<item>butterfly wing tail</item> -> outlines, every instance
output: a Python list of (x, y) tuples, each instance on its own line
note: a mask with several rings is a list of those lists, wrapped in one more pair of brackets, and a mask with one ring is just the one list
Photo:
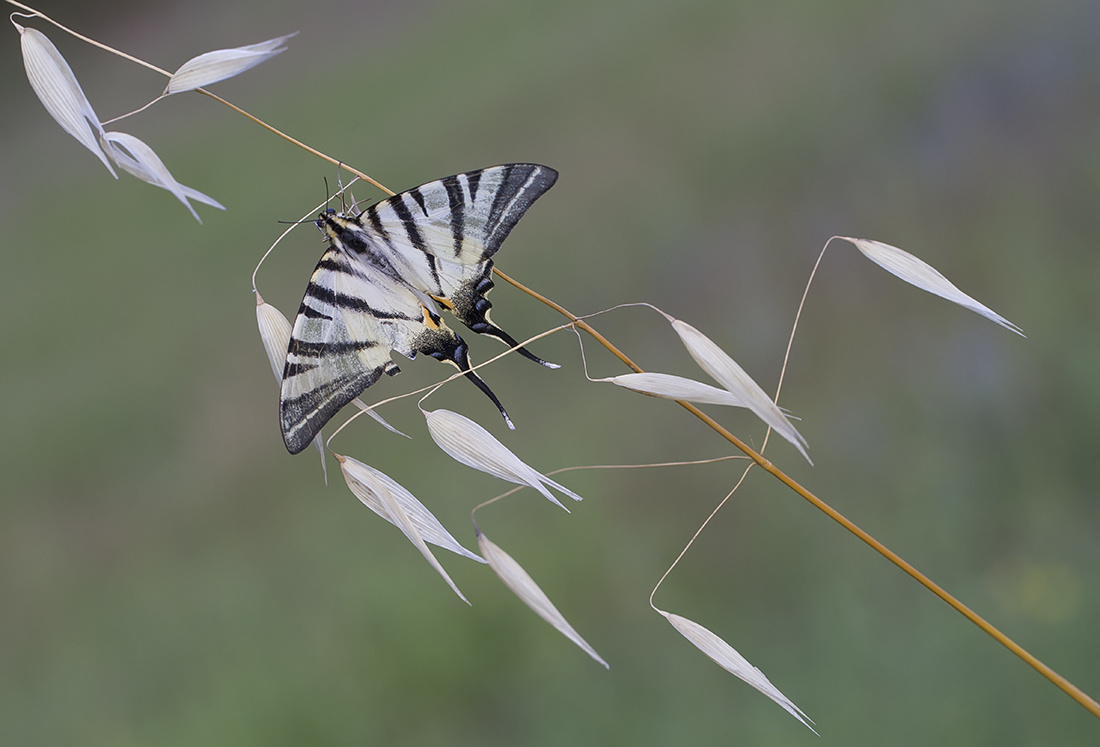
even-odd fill
[(560, 364), (553, 363), (540, 358), (529, 351), (502, 329), (487, 321), (476, 327), (471, 327), (472, 330), (481, 334), (499, 339), (522, 356), (534, 362), (551, 369), (561, 368)]
[(529, 360), (552, 369), (560, 368), (560, 365), (544, 360), (530, 352), (510, 335), (491, 321), (488, 316), (493, 304), (485, 297), (494, 286), (491, 276), (491, 263), (489, 263), (484, 276), (477, 283), (468, 283), (457, 291), (451, 300), (451, 309), (457, 319), (473, 332), (498, 339)]
[(495, 404), (510, 429), (514, 429), (514, 425), (504, 407), (496, 395), (472, 368), (469, 361), (467, 344), (458, 335), (434, 318), (435, 326), (429, 328), (418, 340), (417, 351), (443, 362), (451, 363), (457, 368)]

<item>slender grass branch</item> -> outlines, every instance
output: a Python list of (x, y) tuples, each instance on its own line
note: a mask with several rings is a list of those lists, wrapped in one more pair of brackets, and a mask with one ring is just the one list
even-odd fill
[[(777, 467), (691, 403), (683, 401), (676, 402), (741, 451), (760, 467), (899, 568), (943, 601), (953, 608), (1063, 691), (1095, 716), (1100, 718), (1100, 705), (1068, 680), (1021, 647), (1006, 635), (850, 520)], [(495, 268), (494, 273), (502, 279), (568, 318), (578, 328), (589, 334), (633, 371), (641, 373), (642, 369), (589, 324), (560, 305)]]
[(221, 97), (203, 88), (198, 88), (196, 91), (221, 103), (255, 123), (292, 144), (326, 161), (355, 175), (391, 196), (397, 194), (365, 173), (361, 172), (294, 138)]
[[(896, 554), (782, 471), (695, 406), (687, 402), (676, 402), (741, 451), (759, 466), (891, 562), (1020, 658), (1094, 715), (1100, 718), (1100, 705), (1073, 684), (1036, 658)], [(642, 369), (593, 327), (560, 305), (494, 268), (497, 276), (566, 317), (577, 327), (588, 334), (635, 372), (644, 373)], [(196, 91), (219, 102), (290, 143), (361, 178), (391, 196), (395, 193), (369, 176), (303, 143), (208, 90), (200, 88)], [(40, 18), (74, 37), (167, 77), (173, 74), (152, 64), (75, 32), (39, 11), (15, 0), (5, 0), (8, 4)]]
[[(364, 180), (391, 196), (395, 193), (368, 175), (355, 169), (296, 139), (205, 88), (196, 88), (196, 92), (215, 100), (290, 143), (334, 165), (344, 169)], [(115, 48), (83, 35), (65, 26), (42, 12), (15, 0), (4, 0), (9, 4), (19, 8), (31, 16), (38, 17), (76, 38), (89, 44), (167, 77), (171, 79), (172, 73), (148, 62)], [(165, 96), (162, 95), (130, 114), (134, 114), (145, 109)]]
[(80, 40), (146, 68), (159, 73), (167, 77), (171, 77), (171, 73), (141, 59), (128, 54), (96, 40), (85, 36), (67, 27), (43, 13), (33, 8), (15, 0), (6, 0), (10, 5), (20, 8), (30, 15), (40, 18), (61, 30)]

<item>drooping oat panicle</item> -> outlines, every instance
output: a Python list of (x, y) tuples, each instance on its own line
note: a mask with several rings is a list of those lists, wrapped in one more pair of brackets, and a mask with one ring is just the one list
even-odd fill
[(596, 380), (613, 384), (643, 394), (666, 399), (687, 401), (699, 404), (712, 404), (742, 407), (747, 407), (746, 403), (735, 394), (725, 389), (720, 389), (688, 378), (659, 373), (646, 372), (627, 374)]
[(715, 662), (765, 695), (781, 706), (817, 735), (816, 730), (811, 726), (812, 722), (795, 704), (773, 685), (761, 671), (750, 663), (738, 652), (716, 634), (699, 624), (675, 614), (658, 610), (684, 637)]
[(98, 117), (82, 90), (71, 68), (57, 49), (44, 34), (34, 29), (14, 24), (20, 34), (21, 48), (27, 76), (32, 88), (48, 112), (61, 127), (100, 159), (116, 179), (117, 175), (98, 139), (103, 133), (103, 128)]
[(525, 463), (481, 426), (466, 417), (452, 411), (440, 409), (424, 412), (430, 434), (439, 447), (458, 462), (506, 481), (534, 488), (552, 502), (568, 511), (546, 487), (551, 487), (577, 501), (583, 500), (581, 496), (540, 473)]
[(239, 74), (285, 51), (284, 43), (298, 33), (297, 32), (255, 44), (235, 48), (212, 51), (197, 56), (187, 61), (172, 75), (164, 93), (173, 94), (207, 86)]
[(739, 365), (716, 344), (691, 325), (678, 319), (665, 315), (692, 357), (703, 370), (743, 402), (742, 406), (748, 408), (779, 435), (790, 442), (809, 461), (805, 441), (781, 410)]
[(1019, 327), (961, 291), (937, 270), (915, 256), (898, 248), (878, 241), (846, 237), (839, 237), (853, 244), (865, 257), (897, 277), (912, 285), (969, 309), (1020, 335), (1025, 336)]
[(391, 523), (397, 524), (381, 496), (382, 488), (393, 497), (425, 541), (462, 556), (482, 563), (487, 562), (479, 556), (467, 550), (449, 533), (432, 513), (405, 488), (380, 471), (349, 457), (338, 457), (349, 485), (353, 482), (352, 492), (370, 509)]
[(150, 146), (134, 136), (120, 132), (107, 132), (102, 134), (101, 139), (110, 158), (127, 172), (148, 183), (171, 192), (191, 213), (198, 222), (203, 222), (188, 200), (194, 200), (225, 211), (224, 206), (209, 196), (181, 184), (176, 180)]
[(479, 549), (491, 568), (511, 591), (533, 611), (606, 668), (610, 667), (583, 638), (574, 629), (525, 570), (510, 556), (478, 530), (477, 535)]
[(356, 460), (336, 454), (347, 484), (353, 493), (362, 503), (399, 528), (460, 598), (469, 605), (469, 602), (427, 546), (426, 540), (464, 556), (483, 562), (481, 558), (464, 549), (407, 490), (382, 473)]

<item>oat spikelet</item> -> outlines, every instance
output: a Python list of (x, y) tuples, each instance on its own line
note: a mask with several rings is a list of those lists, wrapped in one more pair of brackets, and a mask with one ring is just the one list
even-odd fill
[(242, 73), (283, 52), (286, 48), (283, 44), (298, 33), (297, 32), (258, 43), (235, 48), (212, 51), (197, 56), (187, 61), (172, 75), (164, 93), (171, 94), (192, 90), (210, 85)]
[(491, 568), (511, 591), (533, 611), (606, 668), (610, 667), (576, 631), (561, 614), (535, 582), (515, 560), (479, 531), (477, 536), (479, 548)]
[[(397, 526), (416, 547), (462, 601), (470, 604), (446, 571), (429, 549), (420, 528), (423, 524), (423, 514), (419, 514), (420, 524), (405, 508), (410, 505), (414, 514), (418, 510), (410, 504), (408, 500), (423, 508), (406, 490), (381, 473), (355, 460), (339, 455), (334, 455), (339, 462), (349, 488), (363, 503)], [(460, 553), (469, 556), (473, 553)], [(391, 486), (398, 489), (391, 491)]]
[(805, 440), (773, 401), (737, 363), (716, 344), (691, 325), (666, 315), (673, 328), (679, 336), (691, 356), (704, 371), (730, 392), (779, 435), (791, 443), (809, 461)]
[(1022, 336), (1023, 332), (1019, 327), (961, 291), (942, 274), (919, 258), (896, 247), (878, 241), (846, 237), (838, 237), (853, 244), (866, 257), (879, 266), (908, 283), (973, 311)]
[(466, 417), (452, 411), (440, 409), (424, 412), (431, 437), (443, 451), (462, 464), (487, 473), (505, 481), (528, 486), (537, 490), (550, 501), (568, 511), (549, 490), (547, 485), (578, 501), (582, 500), (581, 496), (542, 474), (526, 464), (481, 426)]
[(48, 112), (61, 127), (100, 159), (113, 176), (117, 175), (99, 142), (99, 136), (103, 134), (103, 128), (98, 117), (82, 90), (70, 66), (57, 49), (44, 34), (34, 29), (14, 24), (20, 34), (21, 47), (26, 73), (32, 88)]
[(202, 220), (190, 202), (191, 199), (225, 211), (224, 206), (212, 198), (198, 191), (180, 184), (172, 175), (150, 146), (134, 136), (120, 132), (106, 132), (101, 135), (101, 140), (110, 158), (123, 169), (138, 178), (152, 185), (169, 191), (189, 210), (194, 218), (201, 224)]
[(353, 458), (337, 457), (351, 490), (362, 503), (383, 518), (401, 528), (383, 498), (383, 492), (388, 492), (395, 500), (421, 537), (427, 542), (472, 560), (482, 563), (487, 562), (476, 554), (467, 550), (450, 534), (430, 511), (405, 488), (383, 473)]
[(781, 706), (816, 734), (816, 730), (811, 726), (812, 722), (795, 704), (773, 685), (763, 673), (720, 637), (701, 625), (678, 615), (658, 610), (684, 637), (715, 662), (765, 695)]
[(627, 374), (595, 380), (602, 382), (607, 382), (642, 394), (665, 399), (687, 401), (699, 404), (711, 404), (742, 407), (747, 407), (746, 403), (739, 397), (730, 391), (714, 387), (688, 378), (660, 373), (645, 372)]

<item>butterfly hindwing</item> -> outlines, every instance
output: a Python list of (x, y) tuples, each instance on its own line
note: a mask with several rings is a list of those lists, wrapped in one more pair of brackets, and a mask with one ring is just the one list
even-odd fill
[[(284, 370), (279, 417), (286, 446), (292, 454), (303, 450), (331, 417), (384, 374), (396, 374), (399, 370), (390, 357), (391, 349), (411, 358), (420, 352), (455, 365), (493, 400), (507, 420), (503, 407), (484, 382), (470, 369), (465, 342), (441, 320), (435, 302), (444, 306), (473, 331), (494, 336), (515, 347), (516, 341), (488, 320), (492, 257), (526, 209), (555, 182), (557, 174), (550, 168), (528, 164), (514, 164), (461, 174), (431, 182), (373, 205), (355, 217), (323, 212), (316, 222), (331, 244), (313, 272), (294, 324)], [(529, 358), (546, 363), (521, 349)]]

